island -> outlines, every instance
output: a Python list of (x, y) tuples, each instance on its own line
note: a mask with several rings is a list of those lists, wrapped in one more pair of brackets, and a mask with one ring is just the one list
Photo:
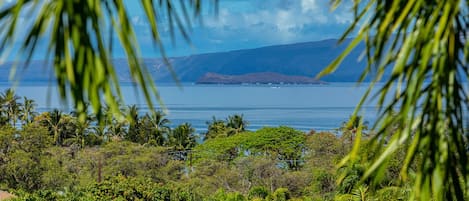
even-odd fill
[(226, 75), (209, 72), (204, 75), (197, 80), (195, 84), (325, 84), (325, 82), (310, 77), (302, 76), (294, 76), (271, 72), (267, 72), (251, 73), (240, 75)]

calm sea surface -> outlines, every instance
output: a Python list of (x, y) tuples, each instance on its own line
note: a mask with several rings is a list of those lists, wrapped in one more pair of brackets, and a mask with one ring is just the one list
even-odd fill
[[(367, 88), (366, 84), (358, 86), (354, 83), (331, 83), (327, 85), (203, 85), (183, 84), (182, 88), (172, 85), (157, 85), (163, 101), (168, 110), (168, 117), (174, 126), (184, 122), (189, 122), (200, 132), (204, 132), (207, 126), (206, 122), (211, 120), (214, 115), (218, 119), (225, 119), (228, 115), (243, 114), (245, 119), (249, 122), (248, 129), (254, 130), (264, 126), (275, 126), (284, 125), (307, 131), (311, 129), (320, 130), (333, 130), (339, 127), (341, 123), (347, 120)], [(39, 111), (45, 111), (58, 108), (66, 111), (70, 109), (59, 101), (55, 87), (51, 87), (46, 84), (22, 84), (16, 88), (16, 93), (20, 96), (26, 96), (37, 101)], [(122, 89), (126, 104), (137, 104), (143, 113), (148, 109), (143, 98), (136, 93), (133, 86), (125, 85)], [(367, 121), (374, 122), (377, 114), (373, 103), (366, 103), (362, 113)], [(11, 86), (3, 83), (0, 87), (2, 92)]]

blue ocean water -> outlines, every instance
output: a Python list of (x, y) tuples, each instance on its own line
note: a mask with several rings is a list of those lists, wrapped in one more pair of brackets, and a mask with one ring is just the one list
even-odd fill
[[(200, 132), (204, 132), (207, 127), (206, 122), (210, 121), (214, 116), (218, 119), (225, 119), (228, 115), (243, 114), (245, 119), (249, 122), (248, 129), (255, 130), (265, 126), (290, 126), (303, 131), (316, 130), (334, 130), (347, 120), (367, 88), (367, 83), (359, 86), (355, 83), (332, 83), (325, 85), (197, 85), (186, 83), (180, 87), (170, 84), (158, 85), (158, 89), (168, 113), (167, 118), (171, 120), (173, 126), (186, 122), (190, 123)], [(56, 88), (47, 84), (33, 84), (23, 83), (15, 88), (18, 95), (34, 99), (38, 105), (38, 111), (45, 111), (58, 108), (66, 111), (70, 110), (70, 105), (61, 103), (58, 97)], [(135, 104), (139, 107), (141, 112), (146, 112), (148, 108), (143, 98), (132, 85), (122, 85), (122, 93), (126, 104)], [(367, 122), (373, 123), (378, 113), (373, 102), (366, 102), (361, 113)], [(0, 86), (0, 92), (12, 86), (4, 84)]]

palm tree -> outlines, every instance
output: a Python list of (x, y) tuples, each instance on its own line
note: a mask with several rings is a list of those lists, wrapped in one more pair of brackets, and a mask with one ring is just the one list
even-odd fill
[(206, 122), (207, 126), (208, 126), (207, 131), (204, 136), (205, 140), (220, 137), (227, 137), (228, 135), (228, 129), (225, 121), (217, 119), (216, 118), (214, 115), (212, 118), (212, 121), (208, 122)]
[(170, 134), (169, 141), (169, 145), (174, 147), (174, 149), (179, 150), (185, 150), (190, 149), (196, 145), (195, 129), (189, 123), (185, 123), (178, 126), (175, 129), (174, 128)]
[(138, 143), (142, 141), (141, 131), (140, 133), (141, 128), (140, 115), (139, 117), (138, 107), (135, 105), (131, 105), (127, 107), (126, 115), (129, 122), (128, 130), (126, 134), (125, 139), (129, 140), (129, 141)]
[(72, 123), (75, 128), (74, 132), (73, 143), (77, 144), (81, 147), (79, 148), (84, 148), (86, 144), (85, 141), (86, 141), (85, 138), (89, 135), (91, 134), (90, 129), (91, 124), (92, 124), (94, 119), (91, 114), (87, 114), (85, 119), (84, 120), (80, 120), (77, 116), (73, 116), (73, 121)]
[(20, 98), (20, 97), (16, 95), (14, 90), (10, 89), (5, 90), (1, 95), (0, 93), (0, 99), (2, 103), (2, 109), (6, 115), (6, 117), (10, 123), (14, 126), (16, 126), (16, 122), (20, 115), (21, 103), (17, 102)]
[(53, 136), (55, 144), (58, 146), (61, 146), (65, 140), (69, 138), (73, 138), (75, 135), (76, 127), (73, 123), (73, 118), (70, 116), (63, 114), (63, 112), (55, 108), (52, 112), (48, 112), (41, 114), (39, 118), (42, 125), (43, 125), (48, 128), (49, 132)]
[(165, 139), (169, 136), (167, 136), (170, 131), (170, 128), (168, 124), (171, 122), (166, 118), (165, 117), (164, 113), (160, 111), (157, 111), (150, 114), (146, 114), (141, 120), (142, 131), (144, 132), (145, 139), (145, 143), (147, 143), (151, 141), (153, 141), (158, 145), (162, 145), (165, 143)]
[(34, 100), (30, 99), (28, 99), (25, 95), (23, 98), (23, 103), (21, 108), (20, 109), (22, 113), (21, 112), (20, 118), (23, 124), (27, 124), (31, 123), (34, 118), (37, 114), (37, 113), (35, 110), (35, 109), (37, 105)]
[(97, 121), (95, 126), (92, 128), (94, 132), (94, 134), (98, 136), (104, 140), (105, 141), (110, 140), (110, 137), (115, 136), (121, 137), (125, 136), (125, 121), (118, 121), (116, 116), (122, 117), (123, 111), (119, 109), (119, 115), (113, 115), (113, 114), (110, 109), (111, 108), (106, 105), (105, 106), (101, 108), (101, 110), (96, 116), (95, 120)]
[(102, 126), (98, 126), (100, 125), (92, 127), (91, 126), (92, 133), (96, 136), (100, 138), (101, 140), (105, 141), (109, 140), (107, 134), (106, 127)]
[[(79, 112), (75, 110), (70, 113), (70, 114), (72, 118), (70, 124), (74, 127), (73, 136), (68, 142), (73, 144), (77, 144), (81, 148), (85, 147), (86, 141), (85, 137), (91, 133), (90, 128), (92, 124), (97, 118), (92, 114), (90, 114), (87, 110), (83, 113), (79, 113)], [(86, 103), (84, 107), (88, 108), (89, 103)], [(79, 115), (81, 114), (82, 116)]]
[(237, 134), (245, 131), (246, 125), (247, 127), (248, 122), (244, 120), (243, 115), (240, 115), (236, 114), (232, 116), (228, 116), (227, 123), (227, 128), (229, 128), (229, 135)]
[(48, 115), (50, 115), (48, 119), (46, 119), (47, 123), (47, 124), (49, 127), (49, 131), (51, 131), (53, 135), (54, 141), (56, 144), (57, 145), (61, 145), (61, 143), (62, 141), (60, 132), (62, 131), (64, 125), (62, 115), (63, 115), (61, 111), (57, 109), (55, 109)]
[(11, 121), (12, 126), (17, 127), (17, 122), (22, 114), (21, 108), (22, 110), (22, 104), (18, 102), (15, 102), (11, 104), (9, 109), (8, 111), (9, 115), (7, 115), (11, 118), (10, 122)]
[(128, 129), (128, 122), (124, 120), (120, 120), (116, 118), (115, 117), (112, 121), (112, 122), (106, 131), (105, 134), (110, 137), (116, 137), (121, 139), (126, 137), (128, 132), (127, 127)]

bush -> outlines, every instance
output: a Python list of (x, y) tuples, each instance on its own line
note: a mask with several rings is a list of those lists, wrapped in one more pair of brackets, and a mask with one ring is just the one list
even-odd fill
[(93, 195), (95, 200), (137, 200), (160, 201), (172, 201), (171, 196), (171, 190), (164, 187), (158, 185), (148, 180), (141, 179), (135, 178), (127, 178), (123, 176), (118, 176), (100, 183), (95, 184), (85, 190)]
[(319, 171), (315, 177), (315, 182), (313, 183), (317, 185), (317, 190), (322, 194), (329, 193), (334, 191), (336, 187), (336, 180), (335, 175), (326, 171)]
[(219, 189), (216, 193), (213, 198), (208, 199), (208, 201), (246, 201), (246, 198), (241, 194), (237, 192), (232, 192), (226, 193), (223, 189)]
[(385, 187), (385, 188), (378, 190), (376, 194), (376, 198), (380, 200), (397, 200), (395, 201), (404, 200), (409, 200), (410, 194), (410, 193), (409, 189), (407, 189), (399, 187)]
[(95, 200), (92, 196), (91, 194), (87, 194), (83, 192), (74, 192), (76, 193), (59, 191), (45, 190), (38, 190), (40, 191), (36, 191), (33, 193), (27, 193), (23, 191), (19, 191), (15, 193), (19, 196), (10, 200), (13, 201), (53, 201), (51, 200), (58, 201), (93, 201)]
[(290, 198), (290, 193), (288, 189), (286, 188), (279, 188), (276, 190), (275, 191), (272, 196), (272, 201), (286, 201), (290, 199), (291, 197)]
[(237, 192), (233, 192), (235, 193), (229, 193), (228, 192), (226, 201), (246, 201), (245, 197), (241, 194)]
[(251, 188), (251, 190), (249, 192), (248, 197), (250, 200), (255, 198), (259, 198), (264, 199), (269, 195), (269, 191), (264, 187), (260, 186), (258, 186)]

